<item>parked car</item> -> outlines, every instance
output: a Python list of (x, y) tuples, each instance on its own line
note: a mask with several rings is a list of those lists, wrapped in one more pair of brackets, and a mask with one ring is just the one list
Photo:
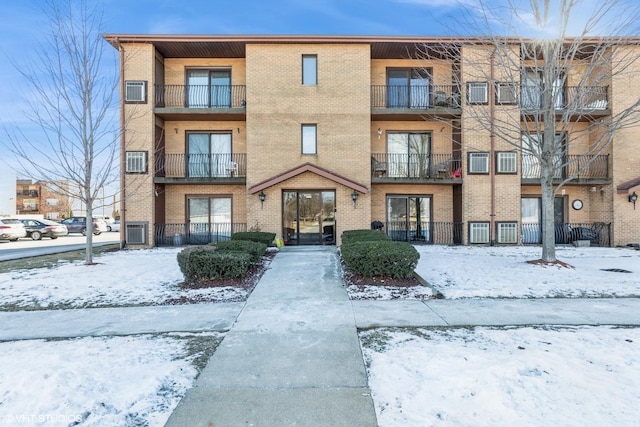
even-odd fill
[(109, 224), (107, 224), (107, 227), (108, 231), (120, 232), (120, 222), (119, 220), (115, 220), (113, 223)]
[[(86, 217), (71, 217), (61, 221), (67, 228), (69, 233), (80, 233), (86, 236)], [(95, 219), (93, 221), (93, 235), (99, 235), (103, 232), (107, 232), (107, 224), (103, 220)]]
[(24, 224), (18, 219), (2, 218), (4, 219), (0, 219), (0, 240), (16, 241), (20, 238), (25, 237), (27, 234)]
[(55, 239), (61, 236), (65, 236), (69, 233), (66, 225), (44, 219), (22, 219), (20, 220), (24, 225), (26, 230), (27, 236), (34, 240), (41, 240), (42, 237), (48, 237), (52, 239)]

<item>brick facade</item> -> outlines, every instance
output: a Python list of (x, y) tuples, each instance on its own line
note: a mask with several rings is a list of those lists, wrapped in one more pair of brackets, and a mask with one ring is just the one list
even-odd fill
[[(516, 78), (507, 70), (490, 67), (489, 48), (465, 45), (457, 61), (442, 54), (431, 59), (408, 59), (408, 51), (425, 40), (408, 41), (400, 38), (315, 37), (105, 36), (121, 53), (123, 81), (146, 81), (147, 100), (142, 103), (121, 103), (125, 131), (122, 140), (123, 170), (127, 151), (145, 151), (148, 161), (146, 173), (123, 173), (123, 222), (147, 224), (146, 246), (156, 244), (155, 228), (169, 223), (187, 225), (196, 218), (189, 210), (189, 198), (230, 199), (230, 210), (220, 214), (242, 228), (276, 232), (277, 237), (284, 237), (283, 199), (286, 192), (330, 192), (335, 195), (334, 213), (336, 245), (343, 230), (369, 227), (374, 219), (389, 225), (391, 220), (399, 220), (391, 205), (406, 197), (408, 209), (423, 209), (414, 204), (426, 198), (429, 211), (417, 215), (434, 223), (460, 224), (461, 234), (449, 243), (469, 244), (468, 222), (490, 222), (492, 242), (496, 240), (496, 222), (522, 223), (523, 219), (521, 200), (540, 197), (540, 186), (524, 177), (523, 155), (512, 144), (521, 141), (520, 122), (510, 131), (493, 131), (478, 124), (478, 114), (492, 114), (498, 124), (520, 116), (519, 104), (497, 105), (492, 91), (486, 104), (469, 104), (466, 83), (487, 81), (487, 74), (498, 82)], [(620, 184), (638, 177), (640, 160), (635, 140), (636, 128), (619, 130), (612, 144), (597, 152), (607, 164), (607, 176), (582, 178), (566, 183), (556, 196), (562, 200), (564, 223), (611, 223), (611, 246), (640, 242), (640, 223)], [(600, 119), (604, 127), (611, 116), (637, 101), (640, 68), (607, 81), (609, 108), (597, 117), (571, 122), (567, 134), (567, 155), (583, 155), (593, 149), (598, 133), (585, 132), (588, 124)], [(231, 147), (225, 158), (210, 151), (206, 175), (196, 175), (188, 140), (193, 135), (224, 135)], [(193, 106), (189, 104), (196, 95), (187, 75), (195, 69), (205, 75), (205, 100), (221, 99), (230, 105)], [(427, 137), (426, 156), (392, 152), (392, 141)], [(302, 60), (307, 54), (317, 58), (317, 84), (302, 85)], [(497, 152), (516, 152), (517, 170), (513, 173), (496, 173)], [(316, 153), (302, 153), (302, 125), (316, 126)], [(489, 173), (470, 173), (469, 158), (476, 153), (489, 153)], [(579, 85), (584, 72), (580, 65), (572, 68), (566, 77), (566, 86)], [(407, 90), (400, 93), (390, 77), (407, 71)], [(228, 76), (228, 86), (218, 86), (206, 75), (221, 71)], [(278, 178), (308, 163), (328, 173), (300, 172)], [(414, 85), (414, 73), (428, 76), (428, 89)], [(402, 108), (391, 104), (405, 100), (402, 96), (413, 99)], [(572, 209), (573, 200), (583, 201), (582, 209)], [(416, 220), (413, 210), (402, 221)], [(509, 59), (518, 56), (515, 48)]]

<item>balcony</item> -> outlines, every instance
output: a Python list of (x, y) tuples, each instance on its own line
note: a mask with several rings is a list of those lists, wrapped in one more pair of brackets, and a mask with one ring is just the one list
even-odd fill
[(461, 113), (461, 99), (459, 85), (418, 85), (414, 86), (400, 85), (372, 85), (371, 90), (371, 106), (374, 119), (411, 120), (422, 120), (423, 115), (430, 114), (440, 117), (458, 117)]
[[(609, 162), (608, 155), (568, 155), (563, 158), (564, 167), (555, 173), (554, 181), (558, 181), (573, 176), (572, 183), (600, 184), (604, 184), (610, 182), (609, 171)], [(536, 156), (523, 154), (522, 157), (522, 184), (540, 184), (541, 168)]]
[(155, 85), (155, 113), (167, 120), (209, 120), (213, 117), (219, 117), (224, 120), (244, 120), (246, 109), (246, 86), (240, 85), (217, 86), (213, 85)]
[(155, 245), (159, 246), (205, 245), (209, 243), (214, 242), (230, 240), (232, 234), (239, 232), (245, 232), (247, 228), (245, 223), (195, 223), (160, 224), (155, 224), (154, 229)]
[(410, 220), (412, 221), (389, 221), (383, 224), (387, 235), (394, 241), (406, 241), (413, 244), (457, 245), (461, 245), (463, 236), (463, 223), (459, 222), (434, 222)]
[[(576, 241), (581, 240), (585, 240), (589, 241), (591, 246), (609, 247), (611, 240), (611, 223), (595, 222), (593, 223), (556, 223), (554, 228), (555, 244), (571, 244)], [(542, 243), (542, 227), (540, 223), (523, 223), (521, 226), (521, 240), (522, 244), (535, 245)]]
[(459, 155), (447, 154), (404, 154), (382, 153), (373, 153), (371, 160), (371, 172), (372, 182), (384, 182), (388, 183), (393, 182), (433, 182), (462, 183), (462, 163)]
[[(559, 113), (566, 111), (573, 115), (588, 116), (605, 116), (610, 114), (610, 109), (608, 93), (608, 86), (569, 86), (562, 88), (554, 88), (554, 95), (556, 98), (556, 111)], [(538, 86), (527, 86), (525, 85), (521, 87), (520, 107), (525, 114), (534, 114), (541, 109), (543, 96), (543, 90)], [(557, 93), (560, 89), (562, 93)]]
[(157, 154), (155, 161), (155, 183), (192, 183), (196, 182), (205, 183), (242, 183), (246, 181), (246, 153), (204, 154), (189, 154), (180, 153), (176, 154)]

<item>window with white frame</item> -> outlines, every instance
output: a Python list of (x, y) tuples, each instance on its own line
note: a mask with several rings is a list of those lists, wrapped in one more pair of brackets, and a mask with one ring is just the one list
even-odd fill
[(468, 155), (468, 169), (470, 174), (489, 174), (489, 152), (469, 152)]
[(302, 55), (302, 85), (317, 85), (317, 55)]
[(488, 104), (488, 82), (468, 82), (467, 85), (467, 98), (469, 104)]
[(301, 126), (302, 142), (302, 154), (317, 154), (317, 125), (313, 124), (304, 124)]
[(516, 152), (496, 152), (496, 173), (513, 174), (517, 173), (517, 157)]
[(517, 243), (517, 222), (499, 222), (496, 224), (497, 228), (497, 242), (505, 244), (513, 244)]
[(496, 94), (495, 103), (504, 105), (515, 104), (517, 103), (517, 86), (515, 83), (511, 83), (497, 82), (496, 85)]
[(125, 102), (142, 103), (146, 103), (146, 81), (125, 81)]
[(147, 151), (127, 151), (126, 154), (126, 173), (147, 173)]
[(469, 244), (480, 244), (489, 243), (490, 222), (469, 222)]

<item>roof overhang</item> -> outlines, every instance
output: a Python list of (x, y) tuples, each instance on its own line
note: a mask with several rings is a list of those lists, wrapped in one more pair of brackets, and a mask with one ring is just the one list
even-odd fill
[(328, 170), (310, 163), (305, 163), (299, 166), (272, 177), (255, 185), (248, 189), (248, 194), (254, 194), (267, 188), (281, 183), (306, 172), (310, 172), (317, 175), (325, 178), (344, 186), (352, 189), (361, 193), (368, 193), (368, 188), (365, 186), (347, 178), (343, 177)]
[(635, 191), (640, 191), (640, 177), (638, 177), (631, 180), (622, 183), (617, 186), (616, 189), (618, 194), (630, 194), (634, 192)]

